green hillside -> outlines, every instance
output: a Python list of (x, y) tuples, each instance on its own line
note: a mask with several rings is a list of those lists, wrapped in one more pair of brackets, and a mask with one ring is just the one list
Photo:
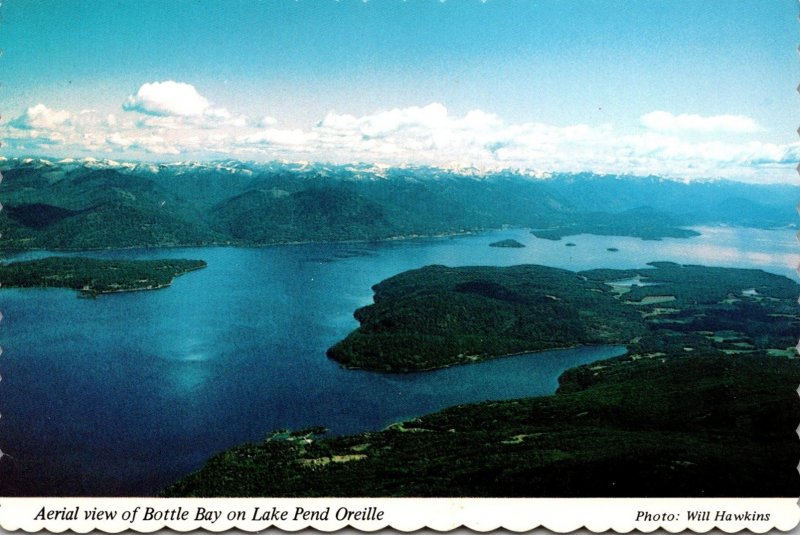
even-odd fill
[(610, 288), (601, 281), (588, 280), (571, 271), (539, 266), (452, 268), (443, 266), (431, 266), (395, 276), (375, 286), (375, 303), (355, 312), (362, 326), (328, 351), (330, 357), (349, 367), (398, 372), (428, 369), (480, 360), (495, 356), (583, 344), (624, 343), (643, 334), (646, 327), (639, 313), (631, 307), (621, 306)]

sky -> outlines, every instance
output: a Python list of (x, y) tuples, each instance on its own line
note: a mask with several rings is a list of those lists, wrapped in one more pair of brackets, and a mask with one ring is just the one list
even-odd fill
[(684, 179), (722, 177), (755, 182), (799, 182), (795, 168), (800, 156), (797, 84), (800, 80), (798, 4), (795, 0), (777, 0), (741, 3), (718, 0), (575, 0), (253, 0), (205, 1), (105, 0), (5, 0), (0, 8), (0, 134), (2, 155), (161, 161), (221, 159), (360, 162), (388, 165), (418, 164), (486, 169), (521, 168), (543, 172), (567, 171), (671, 176)]

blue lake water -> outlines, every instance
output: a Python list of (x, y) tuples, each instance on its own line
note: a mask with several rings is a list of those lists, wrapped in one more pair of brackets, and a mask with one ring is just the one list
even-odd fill
[[(9, 456), (0, 459), (0, 495), (149, 495), (181, 476), (200, 467), (207, 458), (227, 447), (264, 438), (272, 429), (323, 425), (336, 434), (379, 429), (391, 423), (460, 403), (551, 394), (563, 370), (623, 353), (622, 347), (579, 348), (508, 358), (419, 374), (391, 375), (343, 369), (325, 356), (325, 350), (358, 325), (351, 313), (372, 301), (371, 285), (400, 272), (430, 264), (463, 265), (507, 265), (533, 263), (573, 269), (637, 267), (656, 260), (739, 267), (757, 267), (794, 278), (798, 259), (793, 231), (701, 227), (699, 238), (656, 241), (583, 235), (559, 241), (540, 240), (521, 228), (478, 235), (367, 244), (315, 244), (253, 248), (152, 249), (94, 252), (87, 256), (140, 259), (170, 257), (206, 260), (208, 268), (177, 278), (170, 288), (156, 291), (123, 293), (85, 300), (72, 291), (56, 289), (0, 290), (0, 339), (5, 352), (0, 357), (0, 449)], [(509, 238), (522, 242), (526, 249), (489, 248), (489, 243)], [(20, 254), (15, 259), (47, 256), (45, 252)]]

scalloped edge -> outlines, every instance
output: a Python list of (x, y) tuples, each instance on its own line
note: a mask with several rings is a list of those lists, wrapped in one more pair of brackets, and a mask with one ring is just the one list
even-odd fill
[[(625, 533), (633, 531), (651, 532), (660, 529), (673, 533), (690, 530), (702, 534), (713, 529), (729, 533), (748, 530), (754, 533), (764, 533), (771, 530), (790, 531), (800, 525), (800, 510), (797, 498), (624, 498), (540, 499), (514, 498), (446, 498), (430, 499), (408, 498), (323, 498), (303, 499), (269, 498), (162, 499), (154, 498), (0, 498), (0, 527), (5, 530), (31, 532), (47, 531), (59, 533), (69, 530), (80, 534), (95, 530), (107, 533), (130, 531), (149, 533), (164, 529), (186, 532), (200, 529), (215, 532), (236, 529), (254, 533), (270, 528), (291, 532), (308, 529), (330, 532), (346, 528), (369, 532), (390, 528), (402, 532), (414, 531), (425, 528), (437, 531), (447, 531), (464, 528), (481, 533), (500, 529), (519, 533), (542, 527), (561, 534), (583, 528), (595, 533), (610, 531)], [(96, 510), (116, 512), (114, 520), (86, 520), (86, 512)], [(327, 518), (295, 519), (297, 508), (317, 512), (328, 511)], [(274, 507), (279, 511), (286, 511), (285, 520), (262, 520), (259, 514)], [(38, 519), (49, 512), (77, 512), (78, 519)], [(368, 519), (341, 520), (342, 511), (363, 512)], [(205, 511), (219, 511), (217, 521), (197, 519), (200, 508)], [(145, 520), (147, 508), (164, 513), (165, 519)], [(688, 512), (708, 512), (707, 520), (688, 520)], [(720, 519), (719, 511), (732, 516)]]

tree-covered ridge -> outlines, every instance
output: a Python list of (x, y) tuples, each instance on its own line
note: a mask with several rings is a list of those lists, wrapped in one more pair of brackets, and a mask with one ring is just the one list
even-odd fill
[(561, 377), (561, 388), (555, 396), (460, 406), (391, 426), (383, 431), (340, 437), (273, 435), (262, 443), (242, 445), (214, 456), (203, 468), (164, 490), (166, 496), (388, 496), (651, 497), (796, 496), (800, 491), (800, 477), (795, 469), (800, 449), (794, 430), (800, 415), (800, 401), (794, 391), (800, 379), (800, 360), (750, 355), (711, 355), (682, 353), (650, 359), (635, 354), (577, 368)]
[(74, 289), (87, 294), (98, 294), (127, 291), (156, 289), (169, 286), (175, 277), (206, 266), (205, 262), (201, 260), (169, 259), (149, 260), (112, 260), (77, 257), (51, 257), (42, 259), (16, 262), (0, 265), (0, 284), (4, 287), (58, 287)]
[(443, 266), (432, 266), (399, 274), (376, 285), (374, 303), (355, 312), (361, 326), (328, 351), (328, 355), (345, 366), (395, 372), (423, 370), (522, 352), (589, 344), (624, 344), (636, 352), (681, 352), (683, 347), (713, 353), (784, 352), (795, 344), (797, 315), (795, 300), (800, 287), (788, 278), (756, 270), (716, 268), (659, 262), (640, 270), (594, 270), (578, 273), (540, 266), (450, 268)]
[(0, 190), (5, 208), (0, 214), (1, 247), (5, 250), (53, 249), (74, 250), (123, 247), (226, 244), (255, 245), (305, 241), (371, 240), (483, 231), (507, 226), (534, 228), (537, 236), (554, 239), (577, 233), (616, 234), (645, 238), (688, 237), (696, 234), (683, 226), (724, 223), (768, 227), (792, 224), (796, 215), (791, 200), (800, 196), (800, 188), (793, 186), (763, 186), (730, 182), (682, 183), (654, 178), (587, 175), (560, 175), (539, 179), (509, 171), (477, 176), (433, 168), (391, 168), (380, 172), (349, 166), (270, 164), (223, 162), (158, 165), (143, 164), (57, 163), (41, 160), (11, 160), (0, 162), (3, 179)]

